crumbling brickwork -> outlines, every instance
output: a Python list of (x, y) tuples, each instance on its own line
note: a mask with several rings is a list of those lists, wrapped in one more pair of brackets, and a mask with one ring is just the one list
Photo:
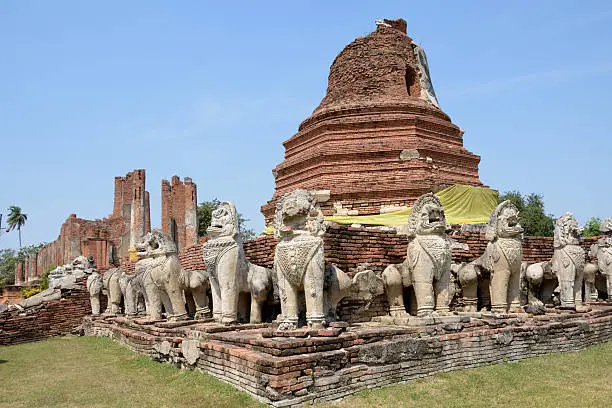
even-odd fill
[(423, 72), (415, 53), (415, 44), (405, 33), (405, 21), (399, 20), (379, 26), (373, 33), (352, 42), (337, 56), (331, 67), (326, 96), (310, 117), (300, 125), (298, 133), (285, 142), (285, 159), (273, 171), (277, 188), (271, 200), (261, 208), (268, 225), (272, 222), (276, 200), (286, 193), (297, 188), (330, 191), (330, 199), (320, 204), (325, 215), (331, 215), (336, 211), (349, 211), (354, 215), (378, 214), (383, 206), (409, 206), (421, 195), (430, 191), (436, 192), (453, 184), (482, 186), (478, 173), (479, 156), (473, 154), (463, 147), (463, 132), (443, 111), (423, 98), (420, 80)]
[(197, 199), (197, 187), (190, 177), (186, 177), (182, 183), (178, 176), (173, 176), (171, 181), (162, 180), (161, 187), (162, 213), (162, 229), (170, 235), (177, 245), (179, 252), (188, 247), (198, 243)]
[[(91, 314), (91, 308), (89, 294), (85, 288), (85, 277), (79, 281), (74, 289), (66, 290), (62, 289), (61, 299), (50, 301), (23, 311), (16, 310), (3, 312), (0, 316), (0, 346), (43, 340), (49, 337), (66, 335), (76, 332), (81, 325), (84, 317)], [(103, 311), (106, 307), (106, 296), (101, 295), (101, 307)]]
[(116, 177), (114, 183), (114, 204), (112, 214), (103, 219), (89, 220), (78, 218), (75, 214), (71, 214), (61, 226), (59, 237), (54, 241), (48, 244), (37, 253), (30, 256), (20, 265), (16, 269), (15, 284), (20, 285), (35, 283), (47, 268), (70, 263), (79, 255), (93, 256), (99, 269), (106, 269), (113, 264), (119, 264), (121, 259), (127, 258), (131, 240), (140, 239), (150, 228), (149, 195), (145, 190), (145, 169), (139, 169), (129, 173), (124, 177)]
[(85, 318), (83, 326), (86, 334), (113, 338), (136, 352), (189, 369), (198, 369), (221, 379), (275, 407), (291, 407), (336, 400), (361, 390), (388, 385), (448, 371), (506, 362), (557, 352), (577, 351), (612, 339), (612, 306), (594, 305), (593, 311), (586, 313), (550, 313), (541, 316), (515, 315), (475, 318), (465, 316), (439, 317), (424, 325), (356, 327), (337, 336), (323, 337), (271, 337), (261, 325), (243, 325), (239, 331), (220, 325), (195, 324), (176, 327), (165, 323), (142, 325), (124, 318), (104, 319)]

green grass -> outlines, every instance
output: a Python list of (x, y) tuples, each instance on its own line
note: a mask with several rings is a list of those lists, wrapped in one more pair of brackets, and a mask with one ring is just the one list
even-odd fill
[(79, 338), (56, 338), (41, 342), (5, 347), (0, 346), (0, 407), (22, 408), (29, 407), (145, 407), (149, 408), (166, 407), (264, 407), (246, 393), (238, 391), (231, 386), (203, 373), (177, 369), (171, 365), (156, 362), (147, 357), (137, 355), (106, 338), (83, 337)]
[(372, 407), (458, 408), (471, 407), (475, 408), (512, 407), (530, 408), (551, 407), (557, 408), (598, 407), (612, 407), (612, 341), (577, 353), (559, 353), (515, 362), (484, 367), (475, 369), (445, 373), (399, 385), (372, 390), (366, 390), (337, 403), (332, 406), (353, 408)]
[[(136, 355), (125, 348), (105, 338), (82, 337), (78, 338), (56, 338), (41, 342), (0, 348), (0, 407), (172, 407), (263, 407), (260, 403), (230, 386), (202, 373), (182, 370)], [(579, 353), (556, 354), (517, 362), (437, 375), (429, 378), (375, 390), (364, 391), (337, 403), (328, 405), (354, 408), (369, 407), (416, 407), (420, 408), (487, 407), (555, 407), (608, 407), (612, 398), (612, 341)]]

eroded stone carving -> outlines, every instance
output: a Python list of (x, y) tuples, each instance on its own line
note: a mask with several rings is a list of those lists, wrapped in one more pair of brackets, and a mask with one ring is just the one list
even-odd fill
[(593, 244), (590, 249), (591, 255), (597, 258), (597, 265), (600, 273), (605, 276), (606, 280), (607, 293), (609, 301), (612, 301), (612, 218), (607, 218), (600, 225), (600, 233), (601, 237), (596, 244)]
[(383, 278), (391, 315), (396, 317), (400, 317), (407, 314), (403, 299), (403, 287), (412, 285), (415, 291), (418, 317), (430, 315), (435, 312), (440, 315), (449, 312), (449, 290), (452, 243), (445, 234), (446, 224), (443, 206), (434, 194), (429, 193), (420, 197), (415, 203), (409, 216), (407, 231), (408, 236), (411, 240), (408, 245), (407, 258), (403, 264), (388, 266), (383, 273)]
[(29, 298), (23, 300), (15, 304), (10, 304), (7, 309), (8, 311), (17, 310), (21, 312), (26, 310), (40, 305), (47, 302), (61, 299), (61, 290), (58, 288), (49, 288)]
[(65, 265), (59, 266), (50, 272), (48, 276), (50, 288), (60, 288), (69, 289), (73, 287), (77, 279), (85, 276), (92, 272), (90, 261), (84, 256), (80, 255), (74, 259), (71, 263)]
[(103, 281), (102, 276), (95, 269), (88, 277), (86, 282), (86, 286), (90, 296), (90, 302), (93, 315), (99, 315), (101, 311), (100, 310), (100, 295), (102, 291), (103, 287)]
[(520, 278), (522, 255), (522, 235), (523, 229), (519, 222), (519, 212), (516, 206), (511, 202), (507, 200), (498, 205), (492, 214), (486, 229), (485, 236), (488, 242), (484, 254), (473, 263), (476, 274), (470, 272), (469, 277), (464, 274), (461, 281), (464, 294), (464, 299), (471, 309), (474, 305), (474, 301), (477, 297), (478, 276), (482, 275), (477, 269), (481, 268), (488, 272), (490, 277), (489, 286), (489, 292), (491, 303), (491, 311), (495, 313), (503, 313), (521, 311), (520, 304)]
[(104, 290), (107, 296), (107, 308), (103, 315), (114, 316), (122, 313), (121, 304), (123, 296), (120, 280), (124, 272), (119, 268), (111, 268), (104, 273), (103, 278), (103, 284)]
[(321, 328), (325, 322), (325, 297), (323, 292), (325, 277), (325, 267), (323, 241), (321, 237), (325, 232), (323, 214), (312, 194), (306, 190), (296, 190), (286, 194), (277, 202), (275, 217), (275, 237), (279, 241), (275, 251), (274, 266), (277, 276), (281, 302), (281, 315), (278, 319), (279, 323), (278, 330), (292, 330), (298, 327), (299, 294), (303, 289), (305, 299), (306, 321), (309, 326), (315, 328)]
[(124, 302), (125, 316), (132, 317), (146, 314), (147, 304), (147, 299), (142, 280), (142, 276), (138, 274), (129, 274), (123, 271), (118, 280)]
[[(262, 308), (273, 288), (272, 270), (248, 262), (245, 255), (240, 235), (237, 211), (234, 205), (230, 202), (223, 202), (212, 213), (211, 225), (207, 230), (212, 238), (205, 244), (203, 249), (204, 259), (209, 276), (213, 303), (213, 317), (215, 321), (227, 324), (248, 320), (252, 323), (258, 323), (262, 321)], [(248, 308), (247, 300), (249, 292), (251, 297), (250, 316), (246, 316)]]
[(136, 274), (141, 274), (142, 280), (149, 304), (147, 312), (150, 320), (162, 320), (162, 305), (166, 312), (167, 318), (172, 321), (183, 320), (187, 318), (181, 275), (181, 269), (178, 258), (176, 245), (164, 230), (155, 229), (144, 236), (141, 242), (135, 244), (136, 254), (139, 259), (135, 266)]
[(598, 298), (598, 292), (596, 288), (596, 280), (599, 270), (598, 266), (589, 262), (585, 264), (584, 271), (584, 301), (596, 301)]
[(560, 294), (561, 308), (578, 309), (582, 308), (582, 291), (583, 275), (585, 263), (585, 252), (579, 244), (582, 231), (573, 215), (569, 213), (567, 213), (557, 219), (555, 223), (554, 238), (554, 251), (552, 261), (552, 271), (558, 277)]
[(193, 310), (189, 312), (194, 314), (194, 320), (209, 318), (211, 314), (207, 292), (210, 286), (208, 275), (205, 271), (197, 270), (192, 270), (188, 271), (183, 269), (181, 272), (181, 279), (188, 305), (191, 305), (191, 301), (193, 301)]
[(522, 290), (525, 294), (526, 312), (533, 314), (541, 314), (545, 313), (545, 306), (554, 306), (553, 293), (557, 286), (557, 282), (552, 270), (552, 263), (549, 261), (531, 264), (523, 263), (521, 267), (521, 280)]

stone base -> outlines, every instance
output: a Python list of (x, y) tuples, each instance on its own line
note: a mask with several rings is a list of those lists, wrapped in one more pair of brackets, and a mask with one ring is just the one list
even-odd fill
[(340, 399), (363, 389), (383, 386), (447, 371), (517, 360), (554, 352), (576, 351), (601, 342), (612, 340), (612, 305), (597, 304), (591, 312), (553, 313), (537, 316), (524, 314), (468, 316), (443, 316), (432, 320), (411, 318), (408, 325), (386, 325), (385, 319), (351, 326), (333, 336), (324, 335), (324, 331), (343, 330), (343, 327), (330, 327), (321, 332), (302, 330), (307, 335), (289, 337), (279, 334), (270, 324), (225, 326), (214, 323), (191, 322), (187, 325), (166, 328), (164, 324), (142, 325), (124, 318), (107, 319), (85, 318), (83, 325), (86, 334), (111, 337), (135, 351), (182, 367), (201, 370), (248, 392), (258, 399), (276, 407), (292, 406)]

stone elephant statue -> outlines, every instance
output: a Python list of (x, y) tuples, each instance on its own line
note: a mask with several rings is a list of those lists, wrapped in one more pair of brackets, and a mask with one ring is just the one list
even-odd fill
[(193, 309), (194, 320), (202, 319), (210, 317), (209, 298), (208, 300), (207, 291), (210, 286), (208, 276), (205, 271), (197, 270), (181, 270), (181, 285), (184, 289), (186, 299), (188, 306), (193, 304), (194, 310)]
[(88, 277), (86, 282), (86, 286), (90, 296), (90, 303), (93, 315), (100, 315), (101, 312), (100, 307), (100, 295), (103, 289), (103, 277), (98, 272), (94, 270)]
[(607, 300), (612, 302), (612, 218), (607, 218), (600, 225), (600, 230), (601, 238), (594, 244), (590, 248), (590, 254), (592, 258), (597, 258), (597, 266), (600, 274), (605, 278), (606, 284), (606, 288)]
[(123, 295), (121, 287), (120, 280), (124, 273), (123, 269), (117, 268), (112, 268), (103, 273), (103, 284), (104, 290), (107, 296), (107, 308), (103, 314), (107, 316), (114, 316), (122, 313), (121, 307)]
[(131, 317), (146, 314), (147, 306), (148, 302), (141, 275), (137, 274), (128, 274), (124, 272), (119, 279), (119, 285), (120, 285), (124, 300), (124, 311), (127, 316)]

